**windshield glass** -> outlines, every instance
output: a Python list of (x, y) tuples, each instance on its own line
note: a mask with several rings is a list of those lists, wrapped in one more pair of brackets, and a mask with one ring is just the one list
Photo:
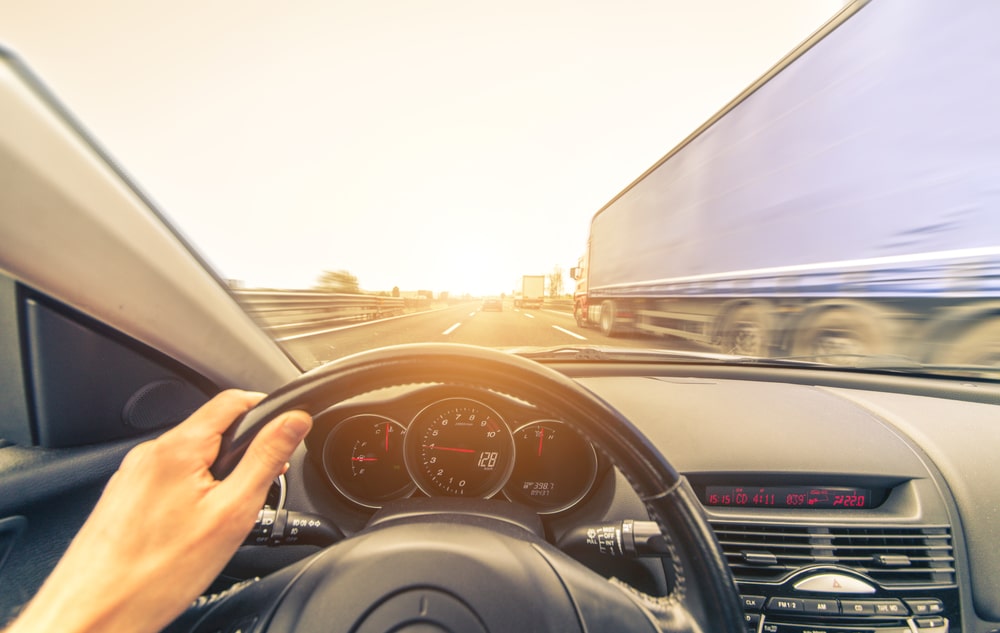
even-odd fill
[(451, 341), (564, 357), (586, 346), (664, 360), (689, 354), (711, 363), (769, 359), (866, 370), (881, 369), (993, 377), (1000, 362), (1000, 213), (995, 179), (1000, 163), (995, 118), (1000, 55), (992, 37), (969, 36), (995, 17), (925, 7), (902, 20), (897, 5), (775, 0), (771, 2), (639, 3), (325, 3), (297, 10), (232, 3), (149, 6), (123, 2), (96, 15), (84, 5), (61, 6), (59, 22), (30, 2), (7, 12), (3, 35), (158, 204), (163, 214), (222, 278), (245, 308), (303, 369), (373, 347), (417, 341)]

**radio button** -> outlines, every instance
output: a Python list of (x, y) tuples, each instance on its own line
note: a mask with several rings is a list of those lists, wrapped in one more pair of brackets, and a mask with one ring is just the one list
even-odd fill
[(915, 615), (927, 615), (940, 613), (944, 611), (943, 602), (938, 599), (905, 599), (906, 603)]
[(803, 611), (804, 607), (802, 600), (792, 598), (772, 597), (767, 604), (767, 611), (773, 613), (798, 613)]
[(876, 591), (875, 587), (853, 577), (842, 574), (832, 573), (826, 573), (807, 577), (794, 585), (794, 590), (802, 592), (815, 592), (841, 594), (874, 594)]
[(875, 611), (876, 615), (891, 616), (904, 616), (909, 615), (908, 611), (904, 605), (899, 600), (893, 599), (874, 600)]
[(750, 595), (741, 596), (743, 604), (744, 610), (750, 612), (757, 612), (762, 610), (766, 599), (764, 596)]
[(947, 631), (947, 620), (942, 617), (925, 617), (923, 618), (917, 618), (913, 621), (919, 629), (939, 629), (943, 631)]
[(875, 601), (853, 600), (841, 600), (842, 613), (845, 615), (875, 615), (876, 613)]
[(805, 613), (812, 614), (817, 614), (836, 615), (840, 613), (838, 599), (803, 599), (803, 609)]

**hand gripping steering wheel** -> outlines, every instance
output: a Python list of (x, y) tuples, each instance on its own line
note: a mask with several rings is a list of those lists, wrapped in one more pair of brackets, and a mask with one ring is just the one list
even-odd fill
[(626, 418), (591, 392), (556, 371), (527, 359), (490, 349), (450, 344), (417, 344), (385, 348), (346, 357), (305, 374), (270, 395), (227, 430), (213, 471), (218, 478), (229, 474), (261, 427), (283, 411), (300, 408), (314, 415), (343, 400), (381, 388), (417, 383), (439, 383), (481, 387), (515, 395), (559, 416), (604, 451), (636, 491), (659, 526), (671, 553), (677, 582), (668, 597), (648, 596), (618, 581), (608, 581), (584, 567), (522, 525), (512, 504), (483, 502), (466, 511), (452, 499), (423, 499), (397, 503), (394, 511), (379, 514), (358, 534), (253, 584), (204, 618), (195, 630), (242, 622), (244, 630), (291, 633), (441, 631), (467, 632), (584, 631), (696, 631), (742, 633), (745, 626), (736, 586), (714, 535), (689, 484)]

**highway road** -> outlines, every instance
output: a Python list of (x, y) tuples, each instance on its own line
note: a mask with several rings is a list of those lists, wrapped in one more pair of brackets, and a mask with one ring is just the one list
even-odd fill
[(695, 344), (678, 339), (666, 339), (643, 336), (605, 337), (598, 329), (578, 328), (571, 313), (547, 309), (515, 309), (508, 300), (501, 311), (481, 311), (479, 303), (468, 303), (390, 318), (327, 329), (316, 333), (287, 337), (281, 341), (297, 361), (307, 368), (347, 355), (372, 348), (412, 342), (451, 342), (496, 347), (508, 347), (576, 345), (599, 345), (617, 347), (655, 347), (688, 350), (700, 349)]

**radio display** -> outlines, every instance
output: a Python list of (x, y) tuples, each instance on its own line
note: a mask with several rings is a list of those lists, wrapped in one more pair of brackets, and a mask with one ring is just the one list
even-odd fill
[(709, 506), (759, 508), (853, 509), (864, 509), (873, 507), (873, 494), (872, 489), (841, 487), (787, 486), (706, 486), (704, 501)]

